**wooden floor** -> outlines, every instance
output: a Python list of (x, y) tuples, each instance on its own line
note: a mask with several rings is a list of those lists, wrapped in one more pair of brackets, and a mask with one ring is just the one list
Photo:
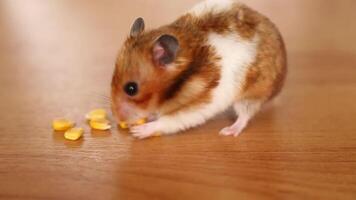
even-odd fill
[[(287, 83), (282, 94), (259, 114), (244, 133), (238, 138), (218, 136), (218, 131), (233, 122), (229, 113), (222, 115), (202, 126), (182, 134), (145, 140), (136, 140), (127, 133), (115, 129), (110, 132), (91, 131), (84, 122), (83, 115), (92, 108), (103, 107), (108, 109), (109, 84), (117, 50), (127, 34), (132, 20), (137, 16), (145, 16), (148, 27), (154, 27), (171, 21), (194, 4), (198, 0), (153, 1), (135, 0), (80, 1), (60, 0), (0, 0), (0, 199), (220, 199), (356, 199), (356, 23), (356, 0), (333, 1), (313, 0), (272, 0), (268, 1), (250, 0), (245, 2), (268, 15), (280, 28), (285, 37), (288, 48), (290, 70)], [(69, 117), (86, 129), (83, 140), (75, 142), (64, 141), (63, 134), (52, 132), (50, 125), (54, 117)]]

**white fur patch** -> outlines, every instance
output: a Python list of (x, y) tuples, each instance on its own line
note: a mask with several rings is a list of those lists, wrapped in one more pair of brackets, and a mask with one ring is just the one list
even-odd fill
[(208, 12), (218, 13), (229, 9), (233, 3), (238, 2), (235, 0), (206, 0), (202, 2), (193, 7), (189, 12), (197, 16), (200, 16)]
[(220, 35), (212, 32), (209, 36), (208, 44), (215, 48), (217, 55), (221, 58), (220, 62), (221, 68), (221, 77), (218, 86), (213, 91), (213, 95), (212, 102), (199, 108), (193, 109), (189, 111), (185, 110), (171, 116), (162, 116), (159, 120), (159, 130), (164, 133), (174, 133), (178, 131), (186, 129), (202, 124), (207, 120), (213, 117), (217, 114), (224, 111), (232, 105), (238, 95), (249, 67), (250, 65), (255, 59), (257, 52), (258, 37), (256, 37), (251, 41), (244, 40), (235, 32), (228, 35)]

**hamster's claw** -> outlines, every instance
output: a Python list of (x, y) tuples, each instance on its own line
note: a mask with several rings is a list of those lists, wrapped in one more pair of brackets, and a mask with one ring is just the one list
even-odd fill
[(149, 123), (132, 127), (131, 130), (131, 131), (133, 134), (133, 136), (139, 139), (143, 139), (154, 136), (154, 135), (157, 130), (157, 124), (155, 122), (151, 122)]

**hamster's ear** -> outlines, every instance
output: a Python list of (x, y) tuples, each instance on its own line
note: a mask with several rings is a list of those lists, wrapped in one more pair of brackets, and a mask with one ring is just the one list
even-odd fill
[(144, 30), (145, 28), (145, 24), (143, 18), (139, 17), (141, 18), (137, 18), (133, 24), (131, 28), (130, 35), (132, 37), (136, 37), (141, 34)]
[(176, 58), (178, 50), (179, 50), (179, 43), (177, 38), (171, 35), (166, 34), (161, 36), (155, 41), (153, 48), (153, 59), (155, 64), (161, 66), (165, 66), (172, 63)]

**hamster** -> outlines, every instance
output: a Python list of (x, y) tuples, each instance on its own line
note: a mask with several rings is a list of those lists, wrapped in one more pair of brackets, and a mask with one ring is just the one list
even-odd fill
[(279, 93), (283, 85), (287, 71), (287, 61), (285, 47), (281, 34), (276, 27), (269, 19), (245, 5), (234, 0), (206, 0), (197, 5), (191, 10), (172, 23), (152, 30), (145, 31), (145, 21), (141, 18), (136, 19), (131, 28), (130, 34), (120, 50), (117, 58), (111, 86), (112, 104), (113, 113), (118, 122), (123, 121), (132, 123), (142, 118), (149, 118), (149, 122), (143, 125), (134, 126), (130, 129), (134, 136), (141, 139), (153, 136), (157, 132), (164, 135), (173, 134), (202, 124), (216, 115), (232, 107), (238, 116), (236, 122), (230, 126), (222, 129), (219, 134), (227, 136), (238, 136), (263, 105)]

